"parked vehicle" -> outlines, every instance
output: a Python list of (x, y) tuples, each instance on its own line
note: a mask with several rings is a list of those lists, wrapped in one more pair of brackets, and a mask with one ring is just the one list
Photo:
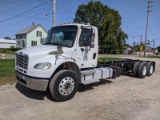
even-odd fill
[(16, 75), (18, 82), (27, 87), (34, 90), (44, 91), (48, 88), (52, 97), (59, 101), (65, 101), (73, 98), (80, 84), (84, 84), (85, 85), (93, 83), (98, 82), (102, 79), (111, 78), (115, 78), (123, 74), (132, 74), (139, 78), (143, 78), (146, 76), (151, 76), (155, 69), (155, 62), (151, 61), (146, 61), (126, 59), (125, 60), (100, 63), (97, 62), (98, 56), (98, 31), (97, 27), (86, 24), (77, 24), (65, 24), (53, 27), (49, 30), (48, 35), (44, 44), (40, 46), (27, 48), (16, 52), (16, 63), (15, 67)]

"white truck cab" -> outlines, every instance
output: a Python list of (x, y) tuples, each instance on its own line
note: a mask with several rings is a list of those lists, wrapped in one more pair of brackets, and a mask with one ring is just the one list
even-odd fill
[[(18, 82), (27, 87), (34, 90), (45, 91), (49, 88), (50, 93), (52, 97), (59, 101), (64, 101), (72, 98), (76, 92), (78, 88), (79, 84), (84, 84), (84, 85), (92, 83), (97, 82), (101, 79), (107, 78), (111, 78), (119, 73), (120, 75), (120, 69), (110, 67), (106, 65), (102, 67), (97, 67), (98, 51), (98, 31), (97, 27), (86, 24), (78, 24), (72, 23), (74, 24), (66, 24), (53, 27), (49, 30), (48, 35), (44, 44), (40, 46), (27, 48), (21, 50), (16, 52), (16, 63), (15, 67), (16, 75)], [(144, 75), (146, 74), (148, 73), (144, 73)]]

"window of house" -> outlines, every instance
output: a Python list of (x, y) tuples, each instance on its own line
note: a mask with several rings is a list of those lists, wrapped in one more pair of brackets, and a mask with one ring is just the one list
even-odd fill
[(22, 40), (22, 45), (23, 49), (25, 46), (25, 42), (26, 41)]
[(18, 35), (17, 34), (16, 39), (20, 39), (25, 38), (25, 35)]
[(17, 34), (16, 39), (20, 39), (20, 36), (18, 35)]
[(17, 41), (17, 45), (20, 46), (20, 41)]
[(37, 41), (31, 41), (31, 46), (37, 46)]
[(42, 37), (42, 31), (37, 31), (37, 37)]

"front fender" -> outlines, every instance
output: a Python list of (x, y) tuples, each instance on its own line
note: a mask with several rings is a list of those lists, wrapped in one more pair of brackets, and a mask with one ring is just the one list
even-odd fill
[[(79, 66), (77, 65), (75, 61), (71, 59), (72, 60), (67, 60), (64, 62), (65, 61), (61, 62), (58, 62), (57, 66), (56, 64), (56, 68), (54, 68), (54, 72), (51, 77), (51, 78), (60, 70), (64, 68), (62, 68), (64, 64), (67, 68), (68, 69), (73, 71), (76, 75), (79, 82), (80, 84), (81, 80), (81, 74)], [(61, 66), (62, 66), (62, 67), (61, 68)]]
[[(31, 64), (30, 63), (27, 71), (27, 75), (29, 76), (38, 77), (47, 78), (51, 78), (51, 77), (57, 68), (61, 65), (65, 63), (70, 63), (68, 62), (76, 64), (78, 66), (73, 59), (62, 57), (58, 57), (57, 61), (55, 55), (51, 55), (49, 56), (45, 56), (41, 58), (36, 60), (35, 62), (34, 60)], [(51, 68), (49, 69), (41, 70), (43, 69), (35, 69), (34, 66), (38, 63), (42, 63), (44, 62), (48, 62), (52, 64)]]

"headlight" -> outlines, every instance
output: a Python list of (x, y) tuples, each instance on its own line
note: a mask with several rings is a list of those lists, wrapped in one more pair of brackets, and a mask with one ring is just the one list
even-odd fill
[(51, 63), (46, 62), (44, 63), (39, 63), (34, 66), (35, 69), (50, 69), (51, 67)]

